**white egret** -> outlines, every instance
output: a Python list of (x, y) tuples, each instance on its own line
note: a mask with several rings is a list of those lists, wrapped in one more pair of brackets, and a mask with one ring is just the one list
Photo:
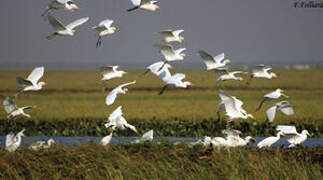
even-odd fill
[(119, 106), (116, 110), (111, 113), (108, 119), (108, 121), (109, 122), (105, 123), (105, 127), (107, 128), (111, 127), (113, 131), (117, 128), (122, 129), (128, 128), (137, 133), (139, 132), (136, 130), (135, 126), (131, 125), (132, 124), (127, 123), (126, 119), (122, 116), (122, 106)]
[(224, 53), (222, 53), (218, 55), (213, 57), (212, 55), (203, 50), (198, 51), (198, 52), (206, 66), (206, 70), (208, 71), (211, 70), (225, 67), (228, 63), (232, 63), (231, 62), (229, 59), (225, 59), (225, 57)]
[(147, 132), (143, 134), (143, 135), (140, 139), (136, 139), (134, 142), (134, 143), (147, 142), (147, 141), (151, 142), (153, 139), (153, 130), (151, 130)]
[(146, 73), (150, 72), (156, 75), (157, 76), (163, 71), (162, 69), (164, 68), (171, 69), (174, 67), (167, 63), (165, 65), (163, 61), (159, 61), (157, 62), (156, 62), (146, 67), (147, 70), (143, 73), (143, 75), (148, 74)]
[(190, 143), (191, 145), (195, 145), (199, 144), (205, 146), (206, 147), (211, 146), (209, 145), (213, 142), (212, 141), (211, 137), (207, 136), (203, 137), (205, 138), (199, 140), (195, 142)]
[(32, 106), (27, 106), (19, 108), (17, 106), (14, 100), (8, 97), (3, 101), (3, 104), (6, 111), (8, 114), (7, 118), (8, 117), (10, 119), (16, 116), (21, 115), (25, 116), (25, 117), (29, 118), (31, 117), (30, 115), (25, 113), (24, 110), (27, 110), (33, 108)]
[(165, 43), (178, 42), (180, 43), (184, 41), (185, 38), (182, 36), (180, 36), (181, 33), (185, 31), (181, 29), (182, 30), (174, 30), (168, 29), (166, 30), (160, 31), (159, 33), (164, 37), (164, 41)]
[(280, 131), (279, 131), (276, 136), (272, 136), (264, 139), (257, 144), (257, 147), (260, 148), (266, 147), (270, 147), (279, 140), (281, 136), (284, 136), (284, 133)]
[(267, 101), (274, 99), (277, 99), (281, 97), (282, 96), (286, 98), (288, 98), (290, 97), (282, 93), (285, 91), (281, 89), (276, 89), (276, 90), (267, 94), (265, 94), (257, 109), (256, 110), (256, 111), (260, 110), (264, 102)]
[(44, 141), (37, 141), (33, 143), (29, 146), (30, 149), (35, 150), (45, 149), (49, 148), (55, 144), (56, 144), (56, 141), (53, 139), (51, 138), (46, 141), (48, 142)]
[(137, 82), (135, 81), (131, 82), (123, 84), (122, 84), (112, 90), (106, 97), (105, 102), (108, 106), (113, 104), (119, 93), (126, 94), (126, 91), (127, 93), (128, 89), (123, 87), (133, 84), (134, 84)]
[[(244, 139), (240, 137), (241, 131), (233, 129), (226, 129), (221, 132), (226, 135), (226, 143), (223, 144), (229, 147), (240, 147), (248, 145), (250, 142), (254, 143), (255, 141), (255, 139), (253, 137), (249, 136), (245, 137)], [(223, 139), (222, 142), (223, 143)]]
[(98, 31), (98, 40), (96, 44), (96, 47), (100, 46), (102, 43), (102, 37), (108, 35), (114, 34), (117, 30), (117, 28), (113, 26), (111, 26), (114, 21), (109, 19), (106, 19), (102, 21), (99, 23), (100, 24), (91, 28), (96, 29), (94, 30)]
[(122, 76), (128, 72), (123, 71), (118, 69), (120, 67), (116, 65), (113, 66), (103, 66), (99, 68), (101, 73), (103, 77), (102, 77), (101, 81), (107, 81), (115, 78), (119, 78), (124, 77)]
[(238, 99), (234, 96), (230, 96), (226, 94), (221, 90), (219, 90), (219, 95), (221, 99), (225, 106), (226, 115), (229, 117), (229, 121), (227, 122), (231, 122), (232, 120), (240, 118), (245, 119), (250, 118), (255, 119), (253, 115), (251, 114), (249, 114), (242, 108), (243, 102)]
[(113, 130), (110, 134), (102, 138), (99, 144), (103, 146), (105, 146), (109, 144), (112, 138), (113, 132)]
[(138, 9), (143, 9), (149, 11), (155, 11), (160, 8), (159, 7), (157, 4), (159, 2), (152, 0), (131, 0), (132, 4), (133, 2), (134, 7), (127, 10), (128, 12)]
[[(154, 44), (155, 47), (160, 49), (160, 53), (164, 56), (165, 59), (164, 64), (169, 63), (167, 62), (179, 61), (183, 61), (186, 56), (186, 54), (182, 52), (186, 50), (186, 48), (180, 48), (176, 50), (174, 50), (173, 46), (172, 46), (168, 44)], [(162, 68), (164, 65), (161, 67)]]
[(162, 69), (159, 75), (157, 76), (161, 79), (167, 84), (163, 86), (163, 87), (159, 93), (160, 96), (167, 88), (167, 87), (171, 87), (171, 86), (175, 87), (186, 88), (191, 85), (192, 85), (192, 83), (188, 81), (183, 81), (183, 80), (186, 76), (185, 74), (181, 73), (177, 73), (173, 75), (172, 76), (167, 68), (163, 68), (165, 69)]
[(47, 8), (43, 14), (42, 15), (42, 16), (46, 16), (50, 11), (54, 10), (58, 10), (63, 9), (71, 11), (78, 10), (80, 9), (79, 6), (76, 5), (74, 1), (70, 0), (53, 0), (47, 7)]
[(251, 84), (250, 83), (253, 78), (263, 78), (268, 79), (277, 78), (277, 75), (275, 73), (271, 72), (269, 72), (272, 68), (262, 64), (258, 65), (256, 65), (256, 68), (252, 70), (252, 72), (248, 81), (247, 84)]
[(219, 76), (217, 79), (217, 81), (221, 81), (234, 80), (241, 81), (244, 79), (241, 77), (237, 77), (234, 75), (239, 74), (246, 74), (246, 72), (240, 71), (235, 71), (231, 72), (228, 72)]
[(6, 149), (7, 150), (10, 152), (12, 152), (16, 151), (16, 150), (21, 144), (22, 136), (25, 136), (23, 132), (26, 130), (24, 128), (23, 130), (16, 134), (16, 137), (14, 133), (9, 133), (6, 137), (5, 143)]
[(288, 115), (293, 115), (294, 113), (294, 111), (292, 105), (287, 101), (283, 101), (279, 102), (275, 104), (274, 104), (267, 108), (266, 112), (267, 118), (269, 122), (273, 122), (274, 118), (275, 118), (276, 110), (280, 110), (283, 114)]
[(58, 20), (54, 17), (50, 15), (48, 15), (48, 19), (50, 23), (55, 30), (56, 31), (52, 34), (46, 37), (49, 41), (50, 40), (54, 38), (58, 35), (63, 36), (74, 36), (76, 32), (77, 31), (73, 29), (77, 27), (88, 21), (89, 17), (82, 18), (74, 21), (66, 26), (63, 24)]
[(304, 130), (300, 133), (298, 133), (295, 126), (290, 126), (280, 125), (276, 127), (276, 130), (281, 131), (286, 135), (287, 141), (291, 144), (287, 147), (291, 148), (294, 147), (298, 145), (300, 145), (306, 141), (307, 137), (307, 136), (311, 136), (307, 130)]
[(28, 79), (25, 79), (21, 77), (17, 77), (16, 79), (19, 85), (20, 85), (19, 90), (20, 92), (25, 91), (36, 91), (41, 90), (44, 85), (46, 85), (46, 83), (44, 82), (37, 82), (43, 77), (44, 73), (44, 67), (37, 67), (33, 69), (33, 70), (27, 78)]

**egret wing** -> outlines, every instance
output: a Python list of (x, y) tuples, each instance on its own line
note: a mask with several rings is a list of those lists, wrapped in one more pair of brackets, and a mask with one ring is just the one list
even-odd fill
[(15, 102), (14, 101), (14, 100), (8, 97), (3, 101), (3, 103), (4, 107), (7, 113), (9, 113), (9, 114), (14, 111), (18, 109)]
[(155, 44), (154, 46), (160, 49), (160, 52), (165, 56), (172, 56), (176, 53), (175, 52), (172, 46), (167, 44)]
[(219, 91), (219, 95), (221, 99), (225, 105), (225, 107), (227, 114), (229, 114), (233, 113), (233, 114), (237, 112), (234, 98), (228, 95), (221, 90)]
[(113, 104), (115, 100), (117, 97), (117, 93), (116, 88), (112, 90), (106, 97), (105, 102), (108, 106)]
[(54, 0), (57, 2), (61, 4), (64, 4), (72, 0)]
[(100, 26), (105, 26), (107, 28), (111, 27), (111, 26), (114, 21), (109, 19), (104, 19), (106, 20), (101, 21), (99, 25)]
[(294, 111), (291, 105), (290, 107), (286, 107), (280, 108), (280, 111), (286, 115), (293, 115), (294, 113)]
[(141, 4), (141, 0), (131, 0), (131, 2), (132, 2), (134, 6), (139, 6)]
[(273, 106), (272, 104), (269, 108), (268, 107), (266, 111), (267, 119), (270, 121), (268, 122), (272, 122), (274, 120), (276, 112), (277, 106), (275, 103)]
[(220, 54), (214, 57), (213, 58), (216, 63), (221, 63), (222, 59), (223, 61), (225, 57), (225, 54), (223, 53)]
[(282, 131), (283, 133), (287, 135), (287, 134), (294, 135), (298, 134), (295, 126), (283, 125), (278, 125), (276, 128), (277, 131)]
[(172, 34), (175, 36), (179, 36), (180, 32), (181, 33), (185, 31), (181, 29), (182, 30), (178, 30), (172, 31)]
[(187, 76), (185, 74), (181, 73), (177, 73), (173, 75), (172, 78), (173, 79), (176, 81), (181, 81)]
[(103, 66), (99, 68), (100, 71), (102, 75), (107, 74), (113, 72), (115, 68), (114, 67), (116, 66)]
[(171, 29), (168, 29), (158, 32), (164, 36), (173, 36), (172, 30)]
[(44, 72), (44, 67), (36, 67), (27, 78), (26, 80), (30, 81), (30, 83), (31, 81), (33, 85), (37, 85), (37, 83), (42, 76), (43, 76)]
[(7, 147), (15, 143), (15, 134), (11, 132), (12, 133), (10, 133), (7, 135), (6, 136), (5, 144), (6, 146)]
[(214, 60), (213, 56), (205, 51), (203, 50), (199, 50), (198, 52), (201, 57), (204, 61), (205, 64), (209, 64), (210, 63), (214, 64), (215, 61)]
[(126, 83), (118, 86), (117, 88), (122, 88), (129, 85), (134, 84), (137, 82), (135, 81), (131, 81), (133, 82)]
[(78, 26), (88, 21), (89, 17), (83, 17), (85, 18), (81, 18), (79, 19), (74, 21), (66, 26), (66, 28), (71, 29), (73, 29)]
[(122, 116), (122, 106), (120, 106), (112, 112), (108, 118), (109, 121), (113, 121), (117, 119), (117, 118)]
[(141, 138), (142, 141), (149, 141), (153, 140), (153, 130), (151, 130), (143, 134), (143, 136)]
[(172, 77), (170, 72), (168, 68), (163, 68), (162, 70), (158, 71), (158, 75), (157, 76), (165, 82), (167, 83), (171, 78)]
[(64, 24), (62, 23), (57, 19), (53, 16), (49, 15), (48, 14), (48, 18), (49, 22), (54, 29), (58, 31), (62, 31), (67, 29), (66, 28)]

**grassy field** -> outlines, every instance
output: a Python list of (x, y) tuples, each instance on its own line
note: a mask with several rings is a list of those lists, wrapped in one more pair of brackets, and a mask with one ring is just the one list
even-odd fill
[(37, 152), (26, 149), (21, 149), (14, 153), (10, 153), (4, 150), (0, 150), (0, 178), (3, 179), (285, 179), (321, 179), (323, 171), (323, 149), (319, 148), (286, 150), (278, 148), (274, 148), (266, 150), (261, 150), (253, 148), (217, 149), (213, 150), (199, 146), (189, 147), (185, 145), (176, 145), (166, 142), (162, 142), (161, 144), (149, 143), (133, 145), (118, 145), (105, 148), (94, 144), (72, 147), (63, 147), (53, 148)]
[[(114, 104), (108, 107), (104, 104), (105, 97), (109, 92), (102, 92), (102, 82), (100, 82), (100, 75), (97, 70), (72, 69), (60, 70), (49, 69), (42, 80), (49, 84), (40, 92), (29, 92), (21, 94), (17, 100), (18, 106), (33, 105), (37, 105), (36, 109), (28, 111), (32, 116), (31, 120), (36, 122), (43, 121), (49, 122), (66, 121), (72, 121), (77, 119), (100, 120), (107, 118), (112, 111), (122, 104), (125, 117), (132, 123), (136, 124), (145, 123), (153, 123), (156, 121), (166, 123), (173, 123), (175, 119), (190, 122), (200, 122), (205, 119), (216, 119), (216, 108), (220, 101), (218, 94), (218, 89), (222, 89), (229, 94), (235, 96), (244, 102), (244, 108), (255, 116), (257, 120), (245, 120), (236, 122), (262, 123), (266, 123), (265, 108), (277, 101), (267, 102), (261, 111), (255, 112), (257, 106), (265, 93), (271, 92), (277, 88), (286, 89), (286, 94), (292, 97), (287, 100), (295, 106), (295, 115), (291, 116), (285, 116), (278, 112), (275, 121), (276, 124), (310, 124), (316, 126), (323, 126), (323, 111), (321, 110), (323, 97), (323, 69), (316, 69), (309, 71), (286, 71), (282, 69), (273, 70), (279, 74), (279, 78), (271, 80), (261, 79), (256, 79), (247, 87), (246, 82), (247, 76), (244, 76), (245, 81), (237, 82), (231, 81), (220, 83), (215, 82), (217, 75), (213, 72), (206, 72), (202, 70), (192, 69), (176, 69), (176, 72), (183, 72), (187, 74), (186, 79), (193, 82), (194, 86), (188, 89), (171, 89), (161, 96), (157, 94), (163, 84), (159, 79), (151, 74), (144, 76), (140, 75), (144, 70), (129, 70), (129, 73), (123, 79), (116, 79), (107, 83), (110, 89), (122, 83), (137, 80), (137, 84), (129, 87), (129, 92), (125, 95), (120, 95), (117, 99)], [(2, 70), (0, 72), (0, 81), (4, 84), (0, 88), (0, 97), (13, 96), (18, 86), (15, 79), (18, 76), (26, 77), (31, 70)], [(1, 109), (0, 118), (4, 121), (6, 118), (6, 113)], [(20, 117), (16, 121), (26, 121), (28, 120)]]

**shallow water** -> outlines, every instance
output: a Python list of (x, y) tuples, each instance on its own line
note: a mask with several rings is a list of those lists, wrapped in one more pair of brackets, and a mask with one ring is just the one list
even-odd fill
[[(70, 137), (64, 136), (49, 136), (51, 137), (43, 136), (29, 136), (27, 137), (23, 137), (22, 142), (22, 146), (25, 147), (31, 144), (36, 141), (42, 140), (45, 141), (51, 138), (55, 139), (55, 141), (59, 143), (57, 144), (68, 145), (80, 145), (85, 144), (91, 142), (99, 142), (102, 138), (103, 137), (93, 136), (74, 136)], [(194, 142), (204, 138), (202, 137), (199, 138), (195, 137), (177, 137), (167, 136), (165, 137), (154, 137), (154, 141), (156, 142), (163, 139), (166, 140), (173, 142)], [(304, 147), (323, 147), (323, 138), (308, 138), (303, 144)], [(134, 141), (140, 137), (113, 137), (110, 143), (112, 145), (130, 143)], [(285, 138), (282, 138), (272, 146), (277, 147), (283, 147), (281, 146), (287, 147), (289, 143), (287, 141)], [(0, 136), (1, 146), (2, 147), (4, 147), (5, 141), (5, 136)], [(260, 142), (262, 140), (267, 137), (253, 137), (256, 139), (256, 143)]]

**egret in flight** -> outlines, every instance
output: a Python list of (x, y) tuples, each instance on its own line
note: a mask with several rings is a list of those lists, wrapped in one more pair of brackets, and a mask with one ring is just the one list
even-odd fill
[(168, 29), (166, 30), (160, 31), (159, 33), (164, 37), (164, 41), (165, 43), (178, 42), (180, 43), (184, 41), (185, 38), (182, 36), (179, 35), (183, 32), (185, 31), (181, 29), (179, 30), (174, 30)]
[(276, 128), (277, 131), (281, 131), (286, 135), (287, 141), (291, 144), (287, 147), (292, 148), (296, 146), (300, 145), (306, 141), (307, 140), (307, 136), (311, 136), (307, 130), (304, 130), (300, 133), (298, 133), (295, 126), (278, 125)]
[(287, 115), (293, 115), (294, 113), (294, 111), (292, 105), (287, 101), (283, 101), (279, 102), (275, 104), (274, 104), (267, 108), (266, 112), (267, 118), (269, 122), (273, 122), (273, 121), (275, 117), (276, 111), (279, 110), (284, 114)]
[(248, 81), (247, 80), (247, 84), (250, 84), (252, 79), (255, 78), (263, 78), (268, 79), (277, 78), (277, 75), (273, 72), (268, 72), (273, 69), (272, 68), (262, 64), (258, 65), (256, 65), (256, 68), (252, 70), (252, 72)]
[(55, 144), (56, 144), (56, 141), (53, 139), (51, 138), (46, 141), (48, 142), (44, 141), (37, 141), (33, 143), (29, 146), (30, 149), (35, 150), (45, 149), (49, 148)]
[(103, 66), (99, 68), (100, 71), (102, 75), (103, 76), (101, 80), (103, 82), (104, 88), (103, 86), (103, 91), (107, 90), (106, 89), (106, 87), (105, 82), (112, 79), (117, 78), (119, 78), (124, 77), (122, 76), (128, 72), (122, 71), (124, 70), (119, 70), (119, 66), (115, 65), (116, 66)]
[(47, 8), (43, 14), (42, 15), (42, 16), (46, 16), (50, 11), (54, 10), (58, 10), (63, 9), (71, 11), (78, 10), (80, 9), (79, 6), (76, 5), (74, 1), (70, 0), (53, 0), (47, 7)]
[(114, 21), (109, 19), (106, 19), (102, 21), (99, 23), (100, 24), (91, 28), (96, 29), (94, 30), (98, 31), (98, 39), (96, 45), (96, 47), (100, 46), (102, 43), (102, 37), (107, 35), (111, 35), (115, 33), (117, 30), (117, 28), (113, 26), (111, 26)]
[(8, 114), (7, 118), (8, 117), (10, 119), (17, 116), (22, 115), (28, 118), (32, 117), (30, 115), (25, 113), (24, 110), (27, 110), (33, 108), (32, 106), (27, 106), (19, 108), (17, 106), (14, 100), (8, 97), (4, 100), (3, 104), (5, 109)]
[(227, 72), (223, 74), (218, 77), (217, 81), (221, 81), (234, 80), (241, 81), (244, 79), (241, 77), (237, 77), (234, 75), (239, 74), (245, 74), (248, 72), (239, 71), (235, 71), (231, 72), (225, 71)]
[(257, 109), (256, 110), (256, 111), (260, 110), (264, 102), (267, 101), (274, 99), (277, 99), (281, 97), (282, 96), (286, 98), (289, 98), (289, 96), (288, 96), (283, 93), (285, 91), (281, 89), (276, 89), (276, 90), (267, 94), (265, 94)]
[(21, 144), (22, 136), (25, 136), (23, 132), (26, 130), (24, 128), (23, 130), (16, 134), (16, 137), (14, 133), (10, 133), (6, 136), (5, 145), (6, 150), (10, 151), (8, 152), (12, 152), (16, 151), (16, 150)]
[(147, 74), (149, 72), (153, 73), (154, 75), (159, 76), (159, 74), (163, 71), (162, 68), (172, 69), (174, 67), (167, 63), (165, 65), (163, 61), (159, 61), (157, 62), (156, 62), (146, 67), (147, 70), (143, 73), (143, 75)]
[(120, 85), (112, 90), (106, 97), (105, 101), (108, 106), (113, 104), (119, 93), (123, 94), (127, 94), (125, 93), (129, 90), (128, 89), (123, 87), (133, 84), (137, 83), (135, 82), (137, 81), (132, 81), (134, 82), (131, 82)]
[(54, 38), (58, 35), (63, 36), (74, 36), (76, 32), (77, 31), (73, 29), (77, 27), (88, 21), (89, 17), (82, 18), (74, 21), (66, 26), (63, 24), (58, 20), (54, 17), (50, 15), (48, 15), (48, 18), (49, 22), (51, 25), (55, 30), (56, 31), (52, 34), (46, 37), (49, 41), (50, 40)]
[(137, 133), (138, 133), (137, 129), (133, 125), (129, 124), (126, 120), (122, 115), (122, 106), (119, 106), (116, 110), (112, 112), (108, 118), (108, 122), (106, 123), (105, 124), (106, 129), (107, 128), (111, 127), (113, 131), (117, 128), (124, 130), (126, 128), (128, 128)]
[(28, 79), (21, 78), (23, 77), (17, 77), (16, 79), (19, 85), (20, 85), (18, 94), (16, 94), (17, 96), (20, 92), (25, 91), (36, 91), (41, 90), (44, 85), (46, 85), (46, 83), (44, 82), (37, 82), (43, 77), (44, 73), (44, 67), (37, 67), (33, 69), (33, 70), (27, 78)]
[(186, 48), (181, 48), (174, 50), (173, 46), (168, 44), (156, 44), (153, 46), (160, 49), (160, 53), (164, 56), (164, 65), (162, 65), (160, 69), (167, 63), (169, 62), (178, 61), (183, 61), (186, 56), (186, 54), (182, 52), (186, 50)]
[(203, 50), (198, 51), (199, 54), (203, 60), (204, 64), (206, 65), (206, 69), (207, 71), (215, 69), (223, 68), (224, 67), (229, 63), (231, 63), (232, 62), (228, 59), (225, 59), (225, 55), (226, 54), (222, 53), (218, 55), (213, 57), (212, 55), (207, 52)]
[(279, 131), (276, 136), (272, 136), (264, 139), (257, 144), (258, 149), (259, 148), (270, 147), (279, 140), (281, 136), (285, 136), (283, 132)]
[(127, 10), (128, 12), (138, 9), (143, 9), (149, 11), (155, 11), (160, 8), (159, 7), (157, 4), (159, 2), (152, 0), (131, 0), (132, 4), (133, 2), (134, 7)]

